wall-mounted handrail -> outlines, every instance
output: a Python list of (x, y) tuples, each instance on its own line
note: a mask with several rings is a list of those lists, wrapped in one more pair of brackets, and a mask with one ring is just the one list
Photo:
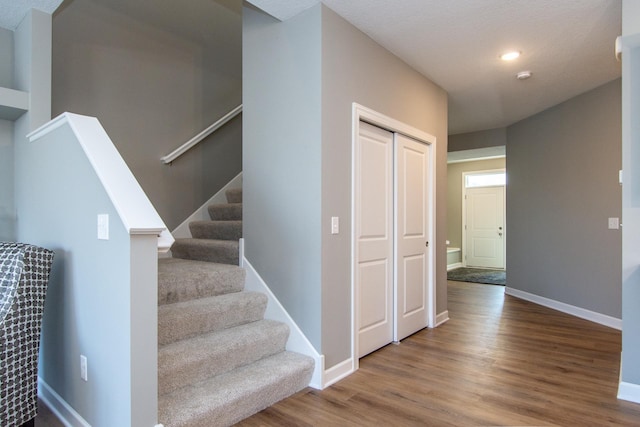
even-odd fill
[(214, 132), (236, 116), (242, 112), (243, 105), (240, 104), (221, 118), (201, 132), (167, 155), (161, 158), (162, 163), (169, 164)]

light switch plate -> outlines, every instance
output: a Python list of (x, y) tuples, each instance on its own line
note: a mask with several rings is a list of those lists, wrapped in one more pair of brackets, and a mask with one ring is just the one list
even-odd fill
[(331, 217), (331, 234), (339, 234), (339, 217), (334, 217)]
[(611, 229), (619, 229), (619, 218), (608, 218), (608, 228)]
[(98, 214), (97, 219), (97, 238), (100, 240), (109, 240), (109, 214)]
[(80, 355), (80, 375), (82, 380), (87, 381), (88, 381), (88, 365), (86, 356), (82, 355)]

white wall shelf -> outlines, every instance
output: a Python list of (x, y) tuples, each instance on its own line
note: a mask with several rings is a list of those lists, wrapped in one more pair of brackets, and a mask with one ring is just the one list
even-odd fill
[(4, 120), (15, 121), (23, 114), (29, 110), (29, 93), (8, 88), (0, 87), (0, 119)]

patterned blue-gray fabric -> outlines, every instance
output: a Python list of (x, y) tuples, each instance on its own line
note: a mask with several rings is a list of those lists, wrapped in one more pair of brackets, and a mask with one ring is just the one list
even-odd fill
[(47, 285), (53, 258), (53, 252), (36, 246), (18, 243), (2, 243), (0, 245), (0, 426), (7, 427), (19, 426), (35, 417), (37, 410), (37, 371), (41, 324)]

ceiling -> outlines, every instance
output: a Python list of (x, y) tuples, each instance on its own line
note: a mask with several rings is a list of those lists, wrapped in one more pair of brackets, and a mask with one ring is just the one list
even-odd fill
[[(621, 32), (621, 0), (348, 0), (321, 0), (325, 4), (380, 44), (447, 91), (449, 95), (449, 134), (504, 127), (621, 76), (621, 68), (614, 55), (614, 40)], [(281, 20), (299, 12), (301, 5), (289, 0), (250, 0), (257, 6)], [(519, 59), (508, 63), (499, 59), (499, 55), (509, 49), (523, 52)], [(533, 73), (530, 79), (522, 81), (515, 79), (516, 72), (528, 70)], [(311, 0), (300, 0), (307, 8), (318, 2)]]
[[(614, 40), (621, 32), (621, 0), (321, 0), (325, 4), (380, 44), (447, 91), (449, 95), (449, 133), (454, 134), (506, 126), (619, 77), (622, 70), (614, 55)], [(31, 6), (52, 13), (63, 0), (0, 0), (0, 27), (14, 30)], [(316, 4), (319, 0), (248, 0), (280, 20), (285, 20)], [(522, 51), (520, 59), (508, 63), (500, 60), (498, 55), (510, 49)], [(529, 80), (516, 80), (515, 73), (529, 69), (533, 74)], [(233, 0), (216, 0), (222, 5)], [(134, 2), (117, 2), (131, 6)]]
[(48, 13), (53, 13), (62, 2), (64, 0), (0, 0), (0, 28), (8, 29), (13, 31), (23, 19), (28, 11), (32, 8), (38, 9)]

